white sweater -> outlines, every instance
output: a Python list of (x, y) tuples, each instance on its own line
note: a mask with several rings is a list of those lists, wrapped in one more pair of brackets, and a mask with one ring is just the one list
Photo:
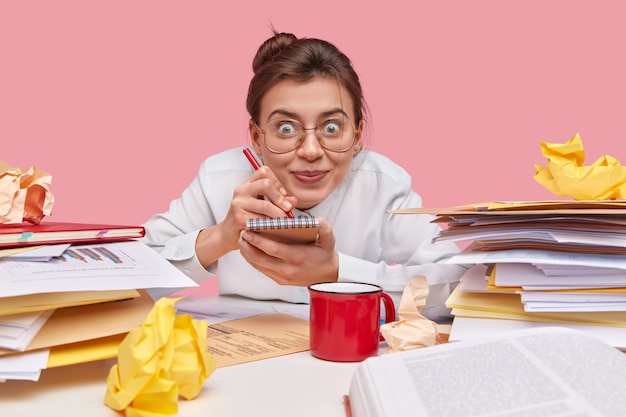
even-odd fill
[[(389, 215), (386, 210), (422, 206), (421, 198), (411, 187), (411, 179), (407, 172), (387, 158), (372, 151), (361, 151), (353, 160), (351, 169), (342, 184), (321, 203), (307, 212), (314, 216), (321, 216), (332, 225), (336, 241), (335, 247), (339, 254), (339, 281), (369, 282), (379, 285), (395, 299), (397, 308), (402, 290), (413, 275), (422, 275), (428, 278), (429, 294), (424, 314), (430, 317), (446, 315), (450, 312), (443, 304), (465, 270), (462, 266), (444, 263), (446, 259), (460, 250), (455, 243), (431, 243), (439, 228), (428, 215)], [(238, 251), (229, 252), (206, 270), (199, 262), (195, 252), (195, 241), (200, 229), (220, 223), (228, 212), (234, 189), (252, 174), (253, 170), (239, 147), (211, 156), (202, 163), (197, 176), (177, 200), (172, 201), (167, 212), (155, 215), (145, 223), (146, 233), (145, 242), (197, 282), (219, 275), (219, 294), (235, 294), (256, 299), (277, 299), (298, 303), (308, 303), (309, 297), (307, 287), (281, 286), (249, 265)], [(296, 218), (301, 212), (294, 210)]]

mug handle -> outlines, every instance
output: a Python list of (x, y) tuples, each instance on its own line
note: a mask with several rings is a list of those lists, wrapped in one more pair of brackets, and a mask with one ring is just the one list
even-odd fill
[[(381, 292), (381, 300), (383, 303), (385, 310), (385, 323), (396, 321), (396, 316), (394, 303), (391, 297), (387, 293)], [(382, 334), (379, 337), (380, 342), (385, 340)]]

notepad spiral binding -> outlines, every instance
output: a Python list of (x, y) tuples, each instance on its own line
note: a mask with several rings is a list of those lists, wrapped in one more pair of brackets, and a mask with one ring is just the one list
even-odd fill
[(246, 222), (246, 229), (253, 231), (281, 229), (316, 228), (314, 227), (319, 227), (319, 222), (317, 218), (306, 216), (295, 218), (264, 218), (248, 219)]

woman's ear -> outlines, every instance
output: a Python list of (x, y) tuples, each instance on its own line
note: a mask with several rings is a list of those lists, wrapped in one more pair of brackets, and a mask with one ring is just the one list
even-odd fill
[(359, 124), (357, 132), (355, 132), (355, 142), (353, 147), (353, 151), (355, 157), (362, 148), (362, 140), (364, 123), (362, 119)]
[(250, 118), (249, 125), (249, 133), (251, 140), (252, 145), (255, 151), (258, 156), (262, 156), (261, 149), (262, 149), (261, 142), (261, 134), (254, 121)]

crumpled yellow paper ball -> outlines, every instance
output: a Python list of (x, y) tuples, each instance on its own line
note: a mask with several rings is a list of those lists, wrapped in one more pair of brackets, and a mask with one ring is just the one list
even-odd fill
[(125, 411), (126, 417), (151, 417), (171, 415), (178, 413), (178, 401), (179, 395), (188, 400), (195, 398), (200, 391), (204, 382), (216, 368), (214, 357), (207, 351), (207, 333), (208, 325), (206, 321), (193, 319), (189, 314), (176, 315), (174, 304), (181, 298), (162, 298), (157, 301), (144, 322), (125, 337), (118, 349), (118, 363), (111, 368), (107, 380), (107, 389), (104, 400), (105, 404), (114, 410)]
[(576, 200), (610, 200), (626, 198), (626, 167), (622, 166), (617, 159), (608, 155), (604, 155), (596, 160), (592, 165), (584, 166), (585, 156), (581, 136), (577, 134), (564, 144), (541, 142), (542, 153), (548, 160), (547, 166), (534, 165), (536, 172), (534, 179), (555, 195), (569, 197)]
[(28, 169), (16, 168), (0, 160), (0, 224), (18, 224), (26, 221), (35, 224), (39, 224), (43, 217), (51, 214), (54, 198), (50, 190), (51, 180), (51, 175), (34, 167)]
[(393, 322), (383, 324), (381, 327), (381, 332), (389, 346), (387, 353), (396, 352), (435, 345), (441, 343), (437, 324), (421, 314), (425, 305), (428, 294), (428, 283), (426, 277), (422, 276), (414, 276), (407, 284), (403, 292), (398, 310), (398, 320)]

